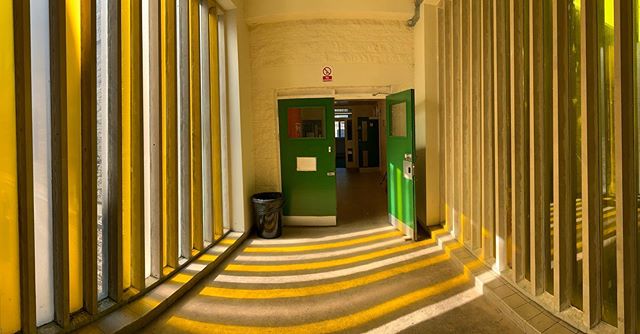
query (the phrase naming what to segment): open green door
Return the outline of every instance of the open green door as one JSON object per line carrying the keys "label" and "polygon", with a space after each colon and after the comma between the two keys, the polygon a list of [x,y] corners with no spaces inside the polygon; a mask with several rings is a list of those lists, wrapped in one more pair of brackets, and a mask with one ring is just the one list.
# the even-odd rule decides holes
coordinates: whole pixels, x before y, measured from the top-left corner
{"label": "open green door", "polygon": [[386,98],[386,111],[387,127],[386,132],[387,140],[388,206],[390,223],[409,237],[415,240],[417,236],[415,206],[415,185],[414,178],[415,146],[414,93],[413,89],[390,95]]}
{"label": "open green door", "polygon": [[279,100],[279,112],[280,153],[282,190],[285,198],[284,215],[284,222],[289,225],[331,226],[336,224],[336,204],[335,151],[334,120],[334,100],[330,98],[323,99],[303,99]]}

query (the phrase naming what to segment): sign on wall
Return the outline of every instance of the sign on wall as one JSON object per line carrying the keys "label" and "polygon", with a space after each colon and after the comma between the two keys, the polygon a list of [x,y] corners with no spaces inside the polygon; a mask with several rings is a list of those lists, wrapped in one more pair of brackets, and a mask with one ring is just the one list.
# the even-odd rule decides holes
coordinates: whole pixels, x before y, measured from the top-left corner
{"label": "sign on wall", "polygon": [[328,66],[325,66],[322,70],[323,78],[323,82],[331,82],[333,78],[332,74],[333,72],[333,71],[332,67]]}

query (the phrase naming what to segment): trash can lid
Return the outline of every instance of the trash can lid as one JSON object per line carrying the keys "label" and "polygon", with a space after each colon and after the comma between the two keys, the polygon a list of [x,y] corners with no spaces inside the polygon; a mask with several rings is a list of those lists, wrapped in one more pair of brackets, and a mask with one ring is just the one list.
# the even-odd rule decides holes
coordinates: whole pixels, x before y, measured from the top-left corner
{"label": "trash can lid", "polygon": [[252,200],[255,202],[261,202],[278,200],[283,199],[283,194],[279,192],[264,192],[260,193],[257,193],[252,196]]}

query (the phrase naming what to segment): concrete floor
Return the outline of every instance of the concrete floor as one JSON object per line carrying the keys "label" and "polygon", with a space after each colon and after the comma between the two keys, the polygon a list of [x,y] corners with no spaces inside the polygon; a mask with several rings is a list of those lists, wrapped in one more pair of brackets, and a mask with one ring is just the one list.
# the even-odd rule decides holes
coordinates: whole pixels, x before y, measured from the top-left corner
{"label": "concrete floor", "polygon": [[338,226],[329,228],[285,228],[282,238],[274,240],[250,239],[225,263],[144,330],[149,333],[370,333],[521,333],[518,329],[474,288],[471,280],[459,269],[448,261],[448,255],[430,239],[416,243],[407,241],[387,223],[386,195],[378,173],[347,173],[343,169],[337,174],[338,194]]}

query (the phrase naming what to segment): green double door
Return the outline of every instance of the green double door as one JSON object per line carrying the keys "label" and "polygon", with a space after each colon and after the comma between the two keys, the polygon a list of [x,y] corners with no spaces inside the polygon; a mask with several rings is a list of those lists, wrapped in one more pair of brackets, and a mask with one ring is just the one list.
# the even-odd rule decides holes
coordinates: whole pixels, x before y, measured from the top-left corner
{"label": "green double door", "polygon": [[[328,226],[336,224],[336,168],[334,116],[334,101],[331,97],[320,99],[300,99],[282,100],[278,101],[282,191],[285,197],[284,218],[288,225]],[[386,127],[388,206],[389,222],[409,237],[416,239],[415,189],[414,178],[415,144],[414,97],[413,89],[388,96],[386,102]]]}
{"label": "green double door", "polygon": [[334,113],[334,100],[330,98],[321,99],[304,99],[280,100],[278,104],[279,108],[280,153],[281,169],[282,191],[285,197],[285,205],[283,211],[285,223],[291,225],[329,226],[336,225],[336,195]]}

